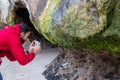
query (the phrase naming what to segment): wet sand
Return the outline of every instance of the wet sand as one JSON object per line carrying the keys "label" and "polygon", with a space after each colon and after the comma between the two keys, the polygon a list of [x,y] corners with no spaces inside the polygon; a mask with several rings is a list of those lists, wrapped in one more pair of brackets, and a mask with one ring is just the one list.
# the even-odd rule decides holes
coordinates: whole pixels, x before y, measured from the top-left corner
{"label": "wet sand", "polygon": [[46,80],[44,76],[42,75],[43,71],[47,68],[45,66],[49,64],[57,55],[58,54],[58,50],[57,48],[54,48],[50,49],[45,49],[47,50],[43,49],[40,53],[41,54],[38,54],[32,62],[24,66],[19,65],[17,61],[13,62],[8,61],[8,59],[6,58],[1,59],[3,60],[3,62],[0,68],[0,70],[3,76],[3,80]]}

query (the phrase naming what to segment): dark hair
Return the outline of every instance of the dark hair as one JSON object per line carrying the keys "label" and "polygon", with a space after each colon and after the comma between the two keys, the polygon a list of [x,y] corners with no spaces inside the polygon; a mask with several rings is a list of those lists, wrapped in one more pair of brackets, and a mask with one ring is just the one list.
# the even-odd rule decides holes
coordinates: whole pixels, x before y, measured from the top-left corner
{"label": "dark hair", "polygon": [[31,31],[30,27],[26,24],[25,23],[21,23],[20,26],[20,32],[28,33],[26,32]]}

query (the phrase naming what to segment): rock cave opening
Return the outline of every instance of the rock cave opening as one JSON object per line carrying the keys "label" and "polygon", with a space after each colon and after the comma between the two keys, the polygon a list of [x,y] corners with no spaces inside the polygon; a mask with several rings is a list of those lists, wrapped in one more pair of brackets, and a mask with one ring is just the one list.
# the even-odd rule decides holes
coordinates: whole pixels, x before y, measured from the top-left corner
{"label": "rock cave opening", "polygon": [[25,23],[32,28],[33,32],[33,37],[32,38],[37,40],[41,42],[43,44],[41,45],[43,49],[44,47],[45,49],[50,48],[57,47],[55,46],[50,42],[46,39],[45,38],[43,35],[36,30],[34,24],[32,22],[31,17],[30,19],[31,15],[29,11],[22,3],[18,2],[19,3],[15,3],[15,6],[12,12],[14,15],[14,20],[13,18],[14,24],[23,23]]}
{"label": "rock cave opening", "polygon": [[27,8],[23,7],[20,7],[15,10],[15,14],[14,23],[16,24],[21,23],[25,23],[30,27],[32,28],[34,35],[37,39],[38,40],[40,40],[42,35],[36,30],[29,17],[30,16],[28,11]]}

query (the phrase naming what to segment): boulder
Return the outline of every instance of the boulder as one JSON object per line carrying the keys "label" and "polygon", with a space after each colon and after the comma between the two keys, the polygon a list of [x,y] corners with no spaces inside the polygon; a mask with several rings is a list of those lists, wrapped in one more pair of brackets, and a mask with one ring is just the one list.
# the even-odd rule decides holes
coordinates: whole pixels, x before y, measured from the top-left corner
{"label": "boulder", "polygon": [[[38,27],[39,29],[46,38],[54,44],[58,44],[58,45],[70,48],[87,48],[99,51],[103,49],[105,49],[109,51],[114,53],[118,53],[120,48],[119,43],[120,45],[119,38],[119,15],[119,5],[120,1],[116,0],[96,0],[98,1],[92,0],[60,0],[52,1],[54,0],[49,0],[47,3],[47,5],[42,13],[40,17],[40,27]],[[115,42],[117,43],[114,43]]]}

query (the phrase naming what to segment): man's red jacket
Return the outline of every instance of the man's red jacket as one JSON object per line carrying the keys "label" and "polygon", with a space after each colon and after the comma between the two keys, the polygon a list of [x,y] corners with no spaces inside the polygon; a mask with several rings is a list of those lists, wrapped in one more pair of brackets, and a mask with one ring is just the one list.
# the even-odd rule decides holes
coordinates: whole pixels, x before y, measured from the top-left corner
{"label": "man's red jacket", "polygon": [[[10,26],[8,26],[4,29],[0,30],[0,51],[2,51],[2,53],[0,53],[0,58],[4,57],[5,56],[11,61],[16,61],[16,60],[20,63],[18,64],[24,65],[28,63],[33,60],[33,59],[35,56],[35,54],[33,53],[26,54],[24,51],[24,49],[21,42],[20,37],[20,25],[18,24],[12,27]],[[1,59],[0,62],[1,64]]]}

